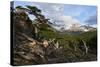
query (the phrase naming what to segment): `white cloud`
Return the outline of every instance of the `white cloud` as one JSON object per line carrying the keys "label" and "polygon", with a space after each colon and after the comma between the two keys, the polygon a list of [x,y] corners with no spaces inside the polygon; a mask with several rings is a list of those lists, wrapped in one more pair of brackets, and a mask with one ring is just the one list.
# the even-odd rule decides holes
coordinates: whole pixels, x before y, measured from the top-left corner
{"label": "white cloud", "polygon": [[[53,22],[57,21],[55,22],[58,24],[66,25],[65,26],[64,25],[65,29],[71,28],[69,27],[73,24],[77,24],[80,25],[80,21],[70,16],[64,15],[63,11],[64,13],[64,5],[60,4],[51,4],[47,3],[43,4],[41,3],[37,3],[33,5],[37,6],[40,10],[41,9],[42,10],[42,14],[46,16],[46,18],[48,18]],[[59,27],[54,27],[57,28]]]}
{"label": "white cloud", "polygon": [[62,15],[57,18],[61,20],[59,21],[63,21],[61,23],[65,25],[65,29],[69,29],[71,25],[75,24],[80,25],[80,21],[79,21],[76,19],[71,17],[71,16]]}
{"label": "white cloud", "polygon": [[97,28],[97,24],[94,24],[90,26],[93,26],[91,27]]}

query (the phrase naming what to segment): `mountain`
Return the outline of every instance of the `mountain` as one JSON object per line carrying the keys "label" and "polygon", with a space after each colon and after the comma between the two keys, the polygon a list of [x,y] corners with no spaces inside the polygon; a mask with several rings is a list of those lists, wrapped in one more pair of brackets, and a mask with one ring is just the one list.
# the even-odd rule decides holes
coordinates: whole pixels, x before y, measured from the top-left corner
{"label": "mountain", "polygon": [[60,32],[64,32],[62,33],[66,32],[66,33],[79,34],[85,32],[94,31],[98,30],[97,29],[91,26],[87,25],[81,25],[73,24],[67,29],[61,28]]}
{"label": "mountain", "polygon": [[95,28],[91,26],[85,25],[83,25],[79,27],[80,29],[86,32],[89,31],[96,31],[96,28]]}

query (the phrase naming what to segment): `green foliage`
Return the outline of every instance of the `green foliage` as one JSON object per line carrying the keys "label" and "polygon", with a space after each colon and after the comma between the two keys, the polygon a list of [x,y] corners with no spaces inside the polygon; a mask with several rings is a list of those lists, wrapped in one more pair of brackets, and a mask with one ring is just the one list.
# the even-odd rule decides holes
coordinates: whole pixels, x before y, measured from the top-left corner
{"label": "green foliage", "polygon": [[15,8],[21,9],[22,7],[23,6],[18,6]]}
{"label": "green foliage", "polygon": [[29,6],[27,5],[26,7],[31,10],[33,11],[31,12],[37,12],[35,11],[40,12],[41,12],[41,10],[34,6]]}

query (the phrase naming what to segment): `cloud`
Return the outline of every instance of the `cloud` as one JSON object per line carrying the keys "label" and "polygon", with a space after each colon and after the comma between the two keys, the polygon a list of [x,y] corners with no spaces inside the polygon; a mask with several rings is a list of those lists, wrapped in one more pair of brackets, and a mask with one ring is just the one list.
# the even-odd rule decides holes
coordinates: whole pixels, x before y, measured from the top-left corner
{"label": "cloud", "polygon": [[[42,10],[42,14],[46,16],[46,18],[49,18],[51,22],[55,22],[57,24],[64,25],[65,30],[66,29],[71,28],[69,27],[73,24],[77,24],[80,25],[80,21],[71,16],[65,15],[64,12],[64,5],[60,4],[56,4],[42,3],[34,3],[36,4],[32,4],[34,5],[38,7],[38,8]],[[60,28],[63,26],[59,27]],[[56,26],[55,28],[57,28]]]}
{"label": "cloud", "polygon": [[63,22],[61,23],[65,25],[65,29],[69,29],[71,25],[75,24],[80,25],[80,21],[70,16],[63,15],[59,17]]}
{"label": "cloud", "polygon": [[64,26],[57,27],[53,27],[59,30],[63,27],[65,29],[70,29],[73,24],[74,26],[74,24],[78,26],[80,26],[81,25],[79,20],[76,19],[70,16],[62,15],[59,16],[55,18],[53,19],[55,19],[57,24],[64,25]]}
{"label": "cloud", "polygon": [[[64,25],[65,30],[66,29],[69,29],[71,25],[75,24],[80,25],[81,25],[79,20],[76,19],[70,16],[68,16],[61,14],[52,14],[54,15],[50,16],[55,23],[57,24]],[[61,27],[62,27],[62,26],[61,25]]]}
{"label": "cloud", "polygon": [[[33,3],[28,3],[31,4],[33,6],[35,6],[40,9],[42,10],[42,14],[45,15],[46,18],[51,19],[49,20],[53,23],[54,22],[57,24],[64,25],[65,30],[66,29],[70,28],[71,25],[76,24],[81,25],[84,23],[80,20],[84,19],[84,16],[86,19],[89,15],[90,9],[92,9],[92,7],[88,6],[70,5],[61,4],[49,3],[40,3],[37,2]],[[86,23],[91,24],[95,24],[95,23],[97,20],[96,16],[90,16],[86,21]],[[34,18],[30,15],[28,16],[32,19]],[[77,19],[75,18],[78,17]]]}
{"label": "cloud", "polygon": [[86,20],[86,24],[87,23],[91,25],[97,24],[97,14],[91,16]]}
{"label": "cloud", "polygon": [[42,3],[36,2],[30,5],[35,6],[42,10],[43,12],[52,13],[58,12],[62,11],[62,10],[64,6],[63,4],[59,4],[51,3]]}
{"label": "cloud", "polygon": [[90,26],[93,26],[91,27],[97,28],[97,24],[94,24]]}

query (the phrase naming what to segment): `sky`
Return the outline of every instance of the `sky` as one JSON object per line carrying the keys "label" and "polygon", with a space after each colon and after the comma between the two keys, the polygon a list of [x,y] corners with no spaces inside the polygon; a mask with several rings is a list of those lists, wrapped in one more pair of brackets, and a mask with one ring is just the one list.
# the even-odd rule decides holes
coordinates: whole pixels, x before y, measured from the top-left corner
{"label": "sky", "polygon": [[[27,5],[35,6],[40,9],[42,10],[42,14],[46,16],[45,17],[50,19],[51,22],[56,22],[58,24],[64,25],[67,30],[72,24],[85,25],[90,25],[94,27],[98,26],[97,25],[97,7],[96,6],[84,5],[79,5],[67,4],[63,4],[49,3],[34,2],[20,1],[14,1],[14,7],[18,6],[22,6],[25,7]],[[33,15],[29,15],[30,19],[32,19],[33,21],[34,16]]]}

